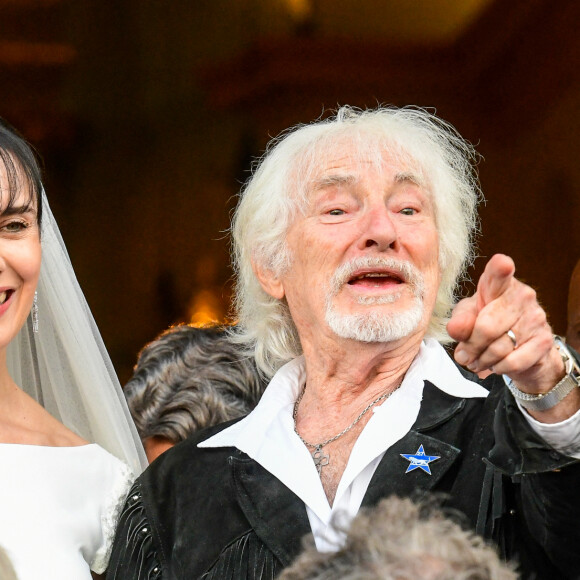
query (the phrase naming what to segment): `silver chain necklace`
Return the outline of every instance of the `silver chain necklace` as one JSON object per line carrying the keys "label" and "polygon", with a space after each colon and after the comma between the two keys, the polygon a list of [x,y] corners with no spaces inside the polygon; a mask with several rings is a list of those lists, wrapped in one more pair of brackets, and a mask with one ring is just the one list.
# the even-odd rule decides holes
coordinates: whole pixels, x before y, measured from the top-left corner
{"label": "silver chain necklace", "polygon": [[329,454],[322,451],[323,447],[337,440],[353,428],[372,407],[381,401],[386,399],[390,396],[400,387],[400,382],[396,388],[391,391],[381,395],[366,406],[351,424],[336,435],[318,444],[309,443],[298,433],[296,419],[299,405],[304,395],[306,388],[306,384],[295,402],[293,412],[294,430],[304,445],[315,450],[311,454],[318,473],[320,476],[323,467],[329,464],[330,460]]}

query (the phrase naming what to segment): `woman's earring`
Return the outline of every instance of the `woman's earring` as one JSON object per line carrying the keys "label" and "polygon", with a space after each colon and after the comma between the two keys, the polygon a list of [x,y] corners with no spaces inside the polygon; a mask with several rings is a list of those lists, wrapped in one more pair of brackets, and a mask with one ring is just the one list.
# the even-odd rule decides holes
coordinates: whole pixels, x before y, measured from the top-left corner
{"label": "woman's earring", "polygon": [[38,301],[37,292],[35,291],[32,307],[31,311],[32,323],[32,328],[34,333],[37,333],[39,328],[38,313]]}

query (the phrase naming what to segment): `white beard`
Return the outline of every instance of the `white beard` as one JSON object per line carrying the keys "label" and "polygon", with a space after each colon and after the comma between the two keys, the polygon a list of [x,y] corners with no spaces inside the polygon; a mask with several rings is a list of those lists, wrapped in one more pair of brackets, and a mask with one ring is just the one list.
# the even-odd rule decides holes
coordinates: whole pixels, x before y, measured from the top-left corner
{"label": "white beard", "polygon": [[[338,268],[332,280],[326,302],[326,321],[333,332],[342,338],[351,339],[363,342],[389,342],[399,340],[409,335],[417,329],[423,317],[424,311],[423,297],[424,293],[424,286],[422,274],[411,264],[390,258],[375,258],[359,258]],[[355,314],[343,314],[337,311],[333,303],[333,299],[357,269],[384,267],[399,272],[413,292],[414,298],[412,305],[408,309],[385,313],[374,310]],[[368,305],[394,303],[401,299],[401,293],[395,293],[381,296],[361,296],[358,300],[359,304]]]}

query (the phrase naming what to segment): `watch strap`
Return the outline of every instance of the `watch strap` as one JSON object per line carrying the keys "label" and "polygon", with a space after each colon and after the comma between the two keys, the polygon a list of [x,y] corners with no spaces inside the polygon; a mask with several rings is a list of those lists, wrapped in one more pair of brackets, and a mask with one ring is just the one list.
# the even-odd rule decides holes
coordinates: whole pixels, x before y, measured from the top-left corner
{"label": "watch strap", "polygon": [[549,392],[538,394],[532,394],[521,391],[510,378],[506,376],[506,385],[516,400],[526,409],[537,411],[544,411],[553,407],[561,401],[575,388],[580,387],[580,368],[573,355],[569,350],[561,337],[555,335],[554,339],[555,345],[562,357],[565,367],[565,375]]}

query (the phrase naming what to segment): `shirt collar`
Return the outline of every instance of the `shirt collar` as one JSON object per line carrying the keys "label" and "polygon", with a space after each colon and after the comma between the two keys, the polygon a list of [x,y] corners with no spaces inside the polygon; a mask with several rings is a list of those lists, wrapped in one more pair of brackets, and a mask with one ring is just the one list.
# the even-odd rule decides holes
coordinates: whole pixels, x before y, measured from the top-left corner
{"label": "shirt collar", "polygon": [[[292,412],[294,403],[306,379],[304,356],[299,356],[280,368],[272,379],[255,409],[242,420],[199,444],[200,447],[217,447],[234,446],[252,456],[247,450],[256,450],[269,427],[276,419],[278,414],[282,413],[291,419],[293,432]],[[418,383],[422,386],[426,380],[451,396],[465,398],[486,397],[488,392],[484,387],[464,377],[440,344],[435,339],[425,339],[422,344],[419,352],[410,367],[399,390],[403,394],[411,390],[409,385]]]}
{"label": "shirt collar", "polygon": [[488,394],[488,390],[475,382],[466,378],[436,339],[425,339],[418,355],[413,362],[406,376],[417,375],[425,381],[429,381],[439,389],[452,396],[460,398],[485,398]]}

